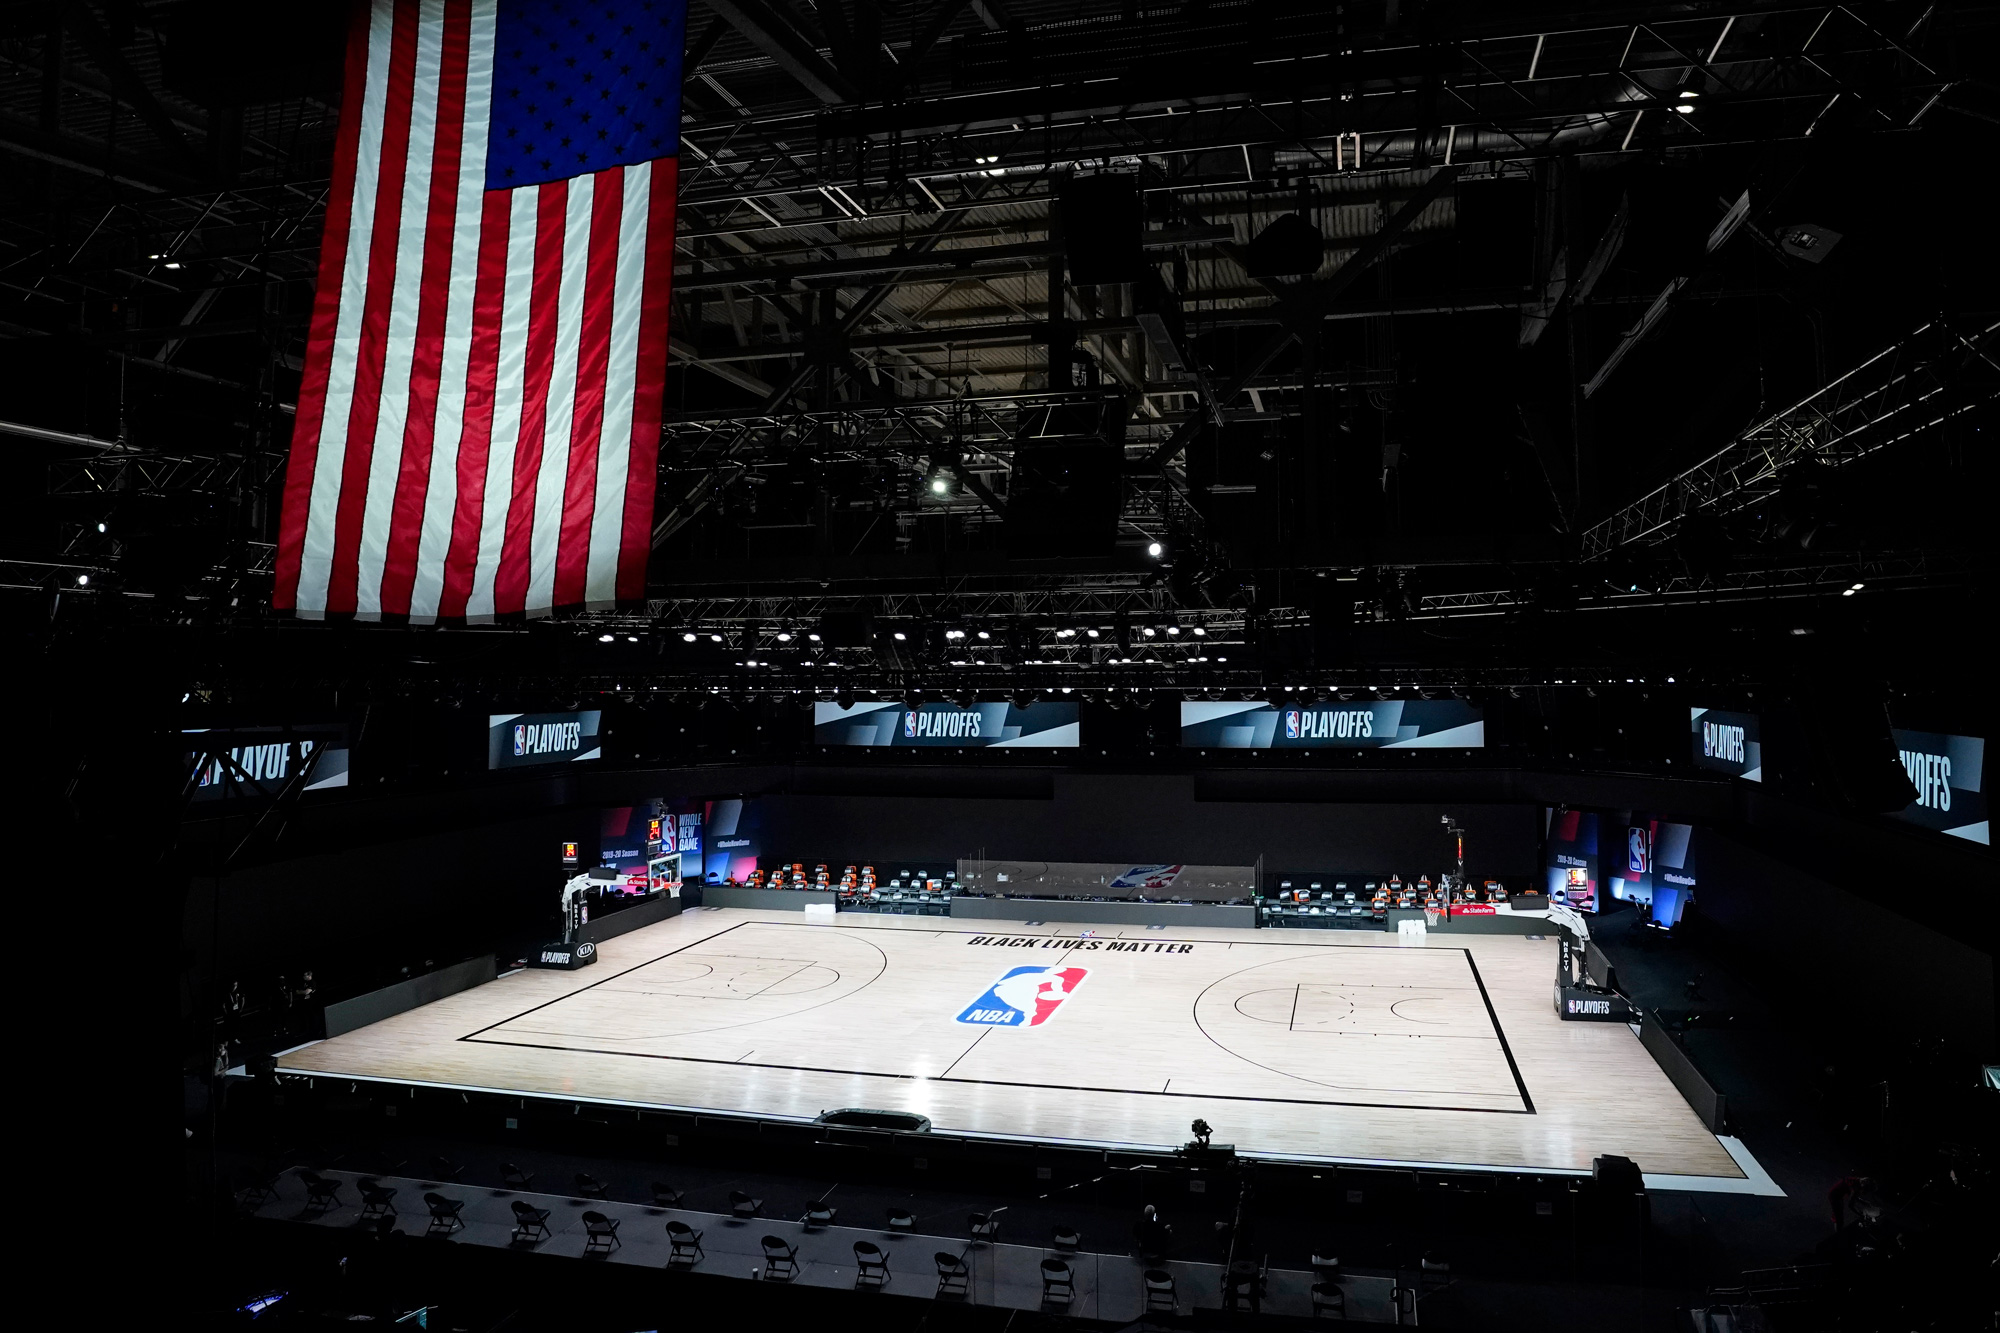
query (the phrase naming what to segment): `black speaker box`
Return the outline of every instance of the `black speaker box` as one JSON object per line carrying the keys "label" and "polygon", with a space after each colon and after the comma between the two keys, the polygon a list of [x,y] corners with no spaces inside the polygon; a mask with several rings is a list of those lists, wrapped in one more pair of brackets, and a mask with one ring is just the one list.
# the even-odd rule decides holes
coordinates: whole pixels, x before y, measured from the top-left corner
{"label": "black speaker box", "polygon": [[1146,269],[1142,244],[1143,215],[1137,177],[1129,172],[1088,176],[1073,176],[1063,183],[1060,196],[1060,216],[1064,256],[1070,280],[1075,283],[1115,283],[1139,281]]}
{"label": "black speaker box", "polygon": [[1016,559],[1109,555],[1115,541],[1121,498],[1122,447],[1117,444],[1093,440],[1052,443],[1019,442],[1016,446],[1005,525],[1006,544],[1009,556]]}

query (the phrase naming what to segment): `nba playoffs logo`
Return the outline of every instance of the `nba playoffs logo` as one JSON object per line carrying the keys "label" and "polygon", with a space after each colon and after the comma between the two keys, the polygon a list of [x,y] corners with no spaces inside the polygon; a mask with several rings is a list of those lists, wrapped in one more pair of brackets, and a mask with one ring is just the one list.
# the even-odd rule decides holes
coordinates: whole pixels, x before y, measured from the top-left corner
{"label": "nba playoffs logo", "polygon": [[1285,722],[1287,739],[1299,739],[1301,734],[1301,715],[1299,710],[1287,710],[1285,714]]}
{"label": "nba playoffs logo", "polygon": [[1087,969],[1080,967],[1053,968],[1041,965],[1028,965],[1012,968],[956,1018],[961,1023],[995,1026],[1037,1026],[1047,1021],[1088,975]]}
{"label": "nba playoffs logo", "polygon": [[528,753],[527,746],[528,727],[524,724],[516,724],[513,728],[513,752],[515,756],[524,756]]}
{"label": "nba playoffs logo", "polygon": [[917,737],[918,713],[914,710],[906,710],[904,717],[905,738],[913,738]]}

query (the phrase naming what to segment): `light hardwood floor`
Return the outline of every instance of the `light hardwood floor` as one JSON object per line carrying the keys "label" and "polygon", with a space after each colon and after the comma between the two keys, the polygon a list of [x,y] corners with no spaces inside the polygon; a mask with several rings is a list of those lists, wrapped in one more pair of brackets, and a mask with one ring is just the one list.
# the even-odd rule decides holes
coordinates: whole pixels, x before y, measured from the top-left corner
{"label": "light hardwood floor", "polygon": [[[1553,1013],[1554,942],[1501,936],[1435,936],[1421,949],[1375,932],[1265,932],[1033,926],[999,933],[948,919],[850,915],[810,923],[801,913],[697,910],[602,944],[599,963],[577,972],[526,971],[282,1057],[280,1070],[808,1119],[836,1106],[907,1110],[929,1116],[938,1130],[1114,1144],[1177,1146],[1198,1116],[1241,1150],[1282,1156],[1583,1170],[1601,1153],[1631,1156],[1647,1173],[1741,1179],[1744,1174],[1623,1024],[1565,1023]],[[1039,1025],[1005,1027],[961,1019],[1012,968],[1082,969],[1069,994]]]}

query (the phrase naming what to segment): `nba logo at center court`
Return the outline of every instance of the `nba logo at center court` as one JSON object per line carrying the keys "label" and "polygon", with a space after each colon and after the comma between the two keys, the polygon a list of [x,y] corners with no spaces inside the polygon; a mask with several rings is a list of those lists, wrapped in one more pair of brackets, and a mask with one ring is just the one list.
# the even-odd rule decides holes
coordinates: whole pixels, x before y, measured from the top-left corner
{"label": "nba logo at center court", "polygon": [[527,753],[526,742],[528,727],[523,724],[516,724],[513,729],[513,753],[517,756],[523,756]]}
{"label": "nba logo at center court", "polygon": [[1301,730],[1301,716],[1299,710],[1287,710],[1285,715],[1286,735],[1288,739],[1299,739]]}
{"label": "nba logo at center court", "polygon": [[1088,975],[1088,970],[1081,967],[1052,968],[1044,965],[1028,965],[1012,968],[956,1018],[961,1023],[1003,1026],[1037,1026],[1047,1021]]}

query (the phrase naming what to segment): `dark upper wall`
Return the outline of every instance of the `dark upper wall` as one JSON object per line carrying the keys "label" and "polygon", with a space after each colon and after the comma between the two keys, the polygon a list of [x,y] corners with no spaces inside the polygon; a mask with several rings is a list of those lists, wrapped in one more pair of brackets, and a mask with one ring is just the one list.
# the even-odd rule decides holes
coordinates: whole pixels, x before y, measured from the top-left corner
{"label": "dark upper wall", "polygon": [[1535,866],[1539,832],[1535,808],[1529,805],[1483,805],[1464,802],[1376,804],[1200,800],[1190,775],[1056,775],[1046,800],[874,794],[774,794],[762,798],[764,851],[782,859],[950,860],[982,851],[993,858],[1248,865],[1263,857],[1266,869],[1435,874],[1449,865],[1454,852],[1440,819],[1451,814],[1467,829],[1468,870],[1475,875],[1528,875]]}

